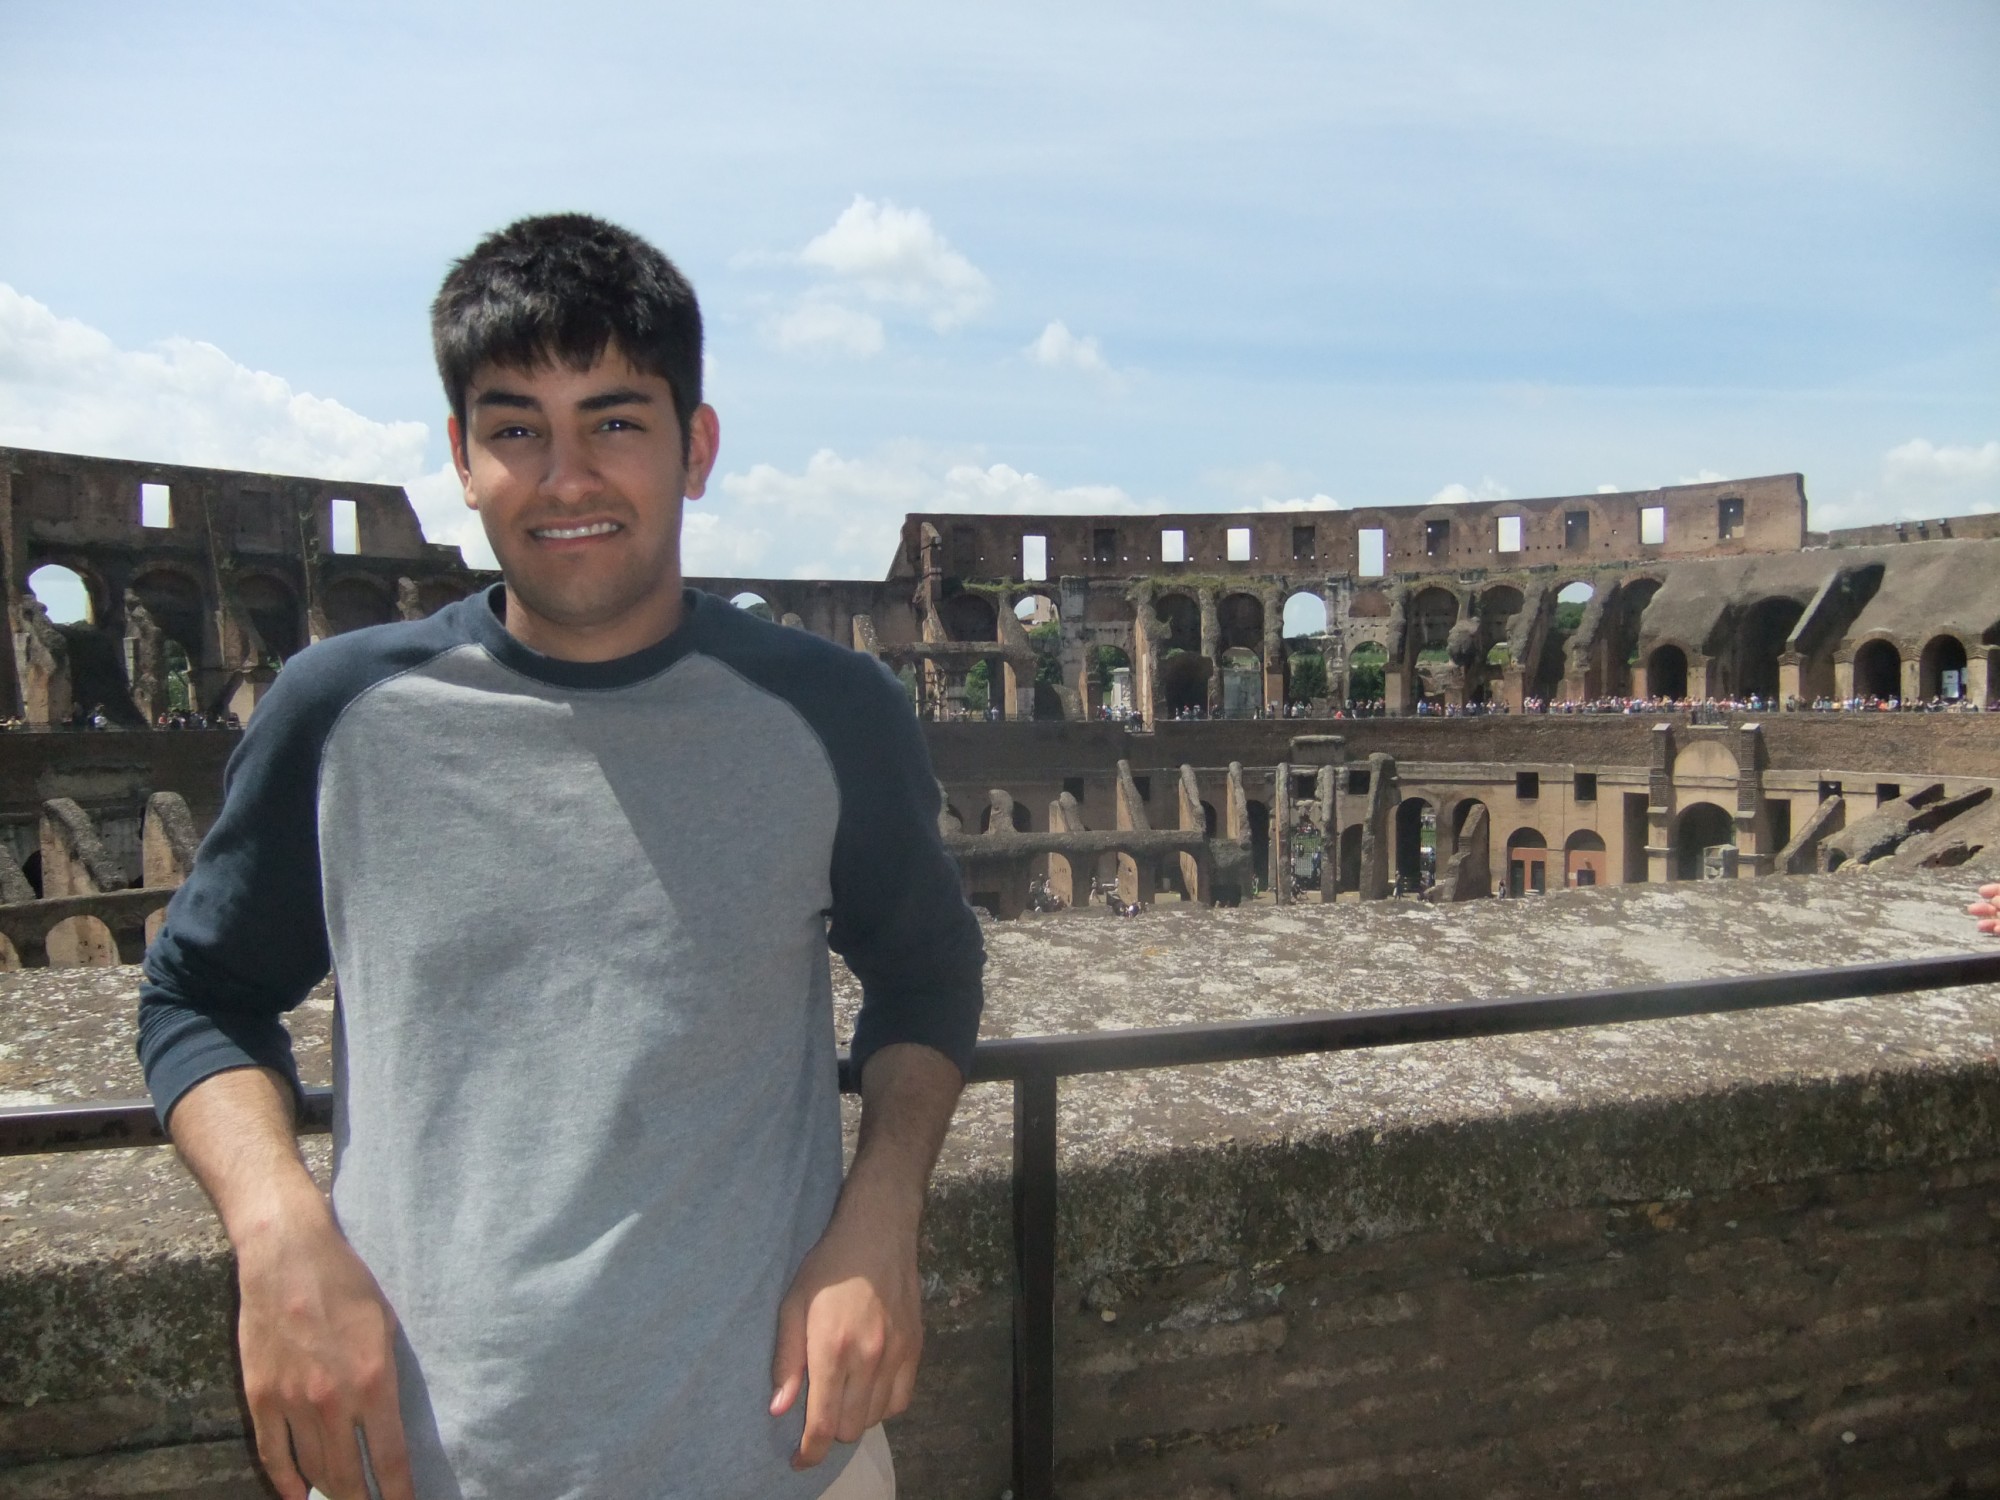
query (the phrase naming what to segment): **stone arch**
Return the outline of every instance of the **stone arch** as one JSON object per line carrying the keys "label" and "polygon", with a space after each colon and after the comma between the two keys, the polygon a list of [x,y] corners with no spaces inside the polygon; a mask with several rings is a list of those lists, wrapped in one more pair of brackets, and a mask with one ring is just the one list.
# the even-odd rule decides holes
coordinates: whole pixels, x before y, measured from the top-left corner
{"label": "stone arch", "polygon": [[1177,650],[1198,653],[1201,648],[1200,606],[1193,596],[1181,592],[1160,594],[1152,603],[1154,615],[1164,629],[1159,643],[1164,650]]}
{"label": "stone arch", "polygon": [[1173,647],[1162,657],[1159,668],[1159,691],[1163,711],[1170,716],[1188,708],[1205,707],[1208,701],[1208,683],[1214,666],[1208,658],[1192,651]]}
{"label": "stone arch", "polygon": [[980,593],[962,590],[948,597],[939,607],[939,616],[949,639],[958,642],[978,643],[999,642],[997,612],[991,599]]}
{"label": "stone arch", "polygon": [[1017,619],[1024,629],[1031,629],[1039,625],[1061,623],[1060,609],[1054,594],[1046,589],[1036,588],[1017,592],[1010,602]]}
{"label": "stone arch", "polygon": [[1923,647],[1919,659],[1919,696],[1925,699],[1941,698],[1960,699],[1966,695],[1965,673],[1968,663],[1968,653],[1964,642],[1955,634],[1947,632],[1932,637]]}
{"label": "stone arch", "polygon": [[1605,693],[1622,696],[1631,692],[1633,667],[1638,666],[1644,612],[1663,585],[1664,579],[1650,575],[1621,579],[1607,604],[1601,626],[1605,667],[1602,689]]}
{"label": "stone arch", "polygon": [[1891,639],[1878,636],[1866,640],[1856,647],[1853,656],[1853,692],[1855,696],[1865,698],[1883,698],[1900,697],[1902,685],[1902,656],[1897,644]]}
{"label": "stone arch", "polygon": [[1219,600],[1217,608],[1219,650],[1239,649],[1254,652],[1261,663],[1264,640],[1265,607],[1262,600],[1255,595],[1239,591],[1226,594]]}
{"label": "stone arch", "polygon": [[1574,887],[1608,884],[1609,868],[1605,840],[1592,829],[1580,829],[1571,833],[1564,843],[1565,869],[1565,884]]}
{"label": "stone arch", "polygon": [[1697,800],[1684,805],[1676,815],[1672,843],[1675,861],[1675,878],[1679,880],[1701,880],[1704,853],[1708,847],[1735,844],[1735,821],[1729,810],[1711,801]]}
{"label": "stone arch", "polygon": [[323,590],[323,603],[328,625],[334,634],[342,634],[369,626],[391,622],[397,618],[394,601],[388,589],[374,579],[359,575],[350,575],[336,580]]}
{"label": "stone arch", "polygon": [[1457,623],[1460,607],[1459,597],[1449,589],[1432,585],[1419,590],[1412,596],[1407,614],[1410,654],[1414,658],[1429,652],[1442,652],[1446,648],[1452,626]]}
{"label": "stone arch", "polygon": [[1487,586],[1474,597],[1471,617],[1477,628],[1456,653],[1466,675],[1465,696],[1468,703],[1490,699],[1490,683],[1504,673],[1511,660],[1509,642],[1514,624],[1525,604],[1525,593],[1514,584],[1501,582]]}
{"label": "stone arch", "polygon": [[1507,891],[1512,897],[1545,892],[1548,888],[1547,865],[1549,852],[1546,838],[1538,828],[1523,825],[1509,835],[1505,846]]}
{"label": "stone arch", "polygon": [[1791,633],[1803,615],[1805,604],[1788,596],[1779,595],[1762,598],[1743,612],[1736,634],[1732,673],[1723,686],[1727,696],[1773,698],[1778,694],[1780,682],[1780,659]]}
{"label": "stone arch", "polygon": [[51,926],[45,938],[45,949],[51,967],[85,966],[111,966],[120,963],[116,940],[107,924],[94,916],[80,915],[64,919]]}
{"label": "stone arch", "polygon": [[110,615],[107,589],[101,575],[80,560],[49,558],[37,563],[28,573],[25,581],[29,592],[42,603],[51,623],[57,625],[98,625]]}
{"label": "stone arch", "polygon": [[186,571],[170,564],[154,564],[138,572],[128,585],[128,591],[137,597],[165,638],[179,644],[191,665],[199,665],[203,659],[204,626],[208,610],[201,584]]}
{"label": "stone arch", "polygon": [[[1015,799],[1012,803],[1010,818],[1014,832],[1032,832],[1032,816],[1027,806],[1020,799]],[[985,834],[991,831],[992,809],[990,802],[982,807],[979,822],[979,833]]]}
{"label": "stone arch", "polygon": [[769,599],[762,594],[748,589],[737,593],[730,598],[731,605],[767,622],[776,623],[777,613]]}
{"label": "stone arch", "polygon": [[281,661],[288,659],[304,646],[304,632],[297,596],[287,582],[266,573],[254,573],[237,578],[235,586],[237,600],[255,629],[266,651]]}
{"label": "stone arch", "polygon": [[462,587],[447,580],[431,579],[420,582],[418,586],[419,605],[427,616],[465,597],[466,592]]}
{"label": "stone arch", "polygon": [[1322,635],[1328,630],[1328,614],[1324,598],[1318,593],[1307,588],[1291,592],[1284,600],[1281,609],[1281,629],[1283,637],[1288,640]]}
{"label": "stone arch", "polygon": [[1677,700],[1688,697],[1688,654],[1678,644],[1662,643],[1655,646],[1647,658],[1647,693],[1651,698]]}

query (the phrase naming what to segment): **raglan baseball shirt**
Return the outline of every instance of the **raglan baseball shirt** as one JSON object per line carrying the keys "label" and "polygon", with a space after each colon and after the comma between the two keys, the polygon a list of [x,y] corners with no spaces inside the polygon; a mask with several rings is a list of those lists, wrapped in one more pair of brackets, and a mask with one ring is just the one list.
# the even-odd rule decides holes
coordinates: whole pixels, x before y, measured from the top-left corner
{"label": "raglan baseball shirt", "polygon": [[853,1450],[841,1445],[814,1471],[792,1471],[805,1405],[768,1416],[777,1304],[830,1218],[843,1172],[828,944],[850,964],[864,991],[851,1049],[858,1065],[888,1043],[921,1042],[968,1067],[981,1007],[982,941],[937,832],[938,791],[903,687],[875,660],[690,591],[681,628],[662,643],[617,661],[583,664],[540,656],[506,633],[499,587],[415,622],[374,627],[318,644],[286,665],[229,764],[224,806],[146,959],[138,1047],[162,1119],[193,1084],[223,1069],[260,1064],[297,1079],[283,1016],[329,971],[337,973],[333,1209],[398,1316],[402,1414],[422,1500],[803,1500],[830,1485]]}

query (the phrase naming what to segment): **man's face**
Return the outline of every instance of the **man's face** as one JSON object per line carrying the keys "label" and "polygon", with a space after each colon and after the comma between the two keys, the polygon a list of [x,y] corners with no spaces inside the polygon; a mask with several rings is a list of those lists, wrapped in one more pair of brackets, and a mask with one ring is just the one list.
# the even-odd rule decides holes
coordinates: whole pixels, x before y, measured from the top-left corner
{"label": "man's face", "polygon": [[488,366],[475,371],[467,392],[465,426],[451,422],[452,447],[468,505],[478,511],[507,583],[509,632],[546,654],[578,660],[609,660],[653,644],[678,626],[682,601],[678,546],[683,499],[701,496],[715,458],[718,433],[714,412],[704,405],[693,415],[685,457],[670,386],[662,377],[637,370],[614,345],[584,371],[559,363],[531,370]]}

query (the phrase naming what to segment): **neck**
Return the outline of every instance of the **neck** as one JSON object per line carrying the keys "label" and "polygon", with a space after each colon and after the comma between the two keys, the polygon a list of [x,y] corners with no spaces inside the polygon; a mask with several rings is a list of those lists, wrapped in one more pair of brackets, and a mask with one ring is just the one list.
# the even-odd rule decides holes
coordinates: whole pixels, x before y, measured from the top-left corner
{"label": "neck", "polygon": [[505,629],[520,643],[543,656],[573,662],[603,662],[627,657],[663,641],[680,627],[686,612],[681,579],[677,573],[666,581],[669,585],[612,620],[599,624],[576,625],[554,620],[533,611],[509,585],[505,590]]}

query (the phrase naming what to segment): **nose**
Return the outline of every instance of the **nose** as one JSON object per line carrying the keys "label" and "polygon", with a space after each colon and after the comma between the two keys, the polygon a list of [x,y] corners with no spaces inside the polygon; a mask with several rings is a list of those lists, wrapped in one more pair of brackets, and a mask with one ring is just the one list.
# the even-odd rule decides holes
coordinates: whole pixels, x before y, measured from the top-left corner
{"label": "nose", "polygon": [[546,464],[540,487],[544,495],[568,507],[580,506],[596,498],[601,488],[601,482],[595,470],[588,444],[576,436],[559,431],[552,435],[545,449]]}

